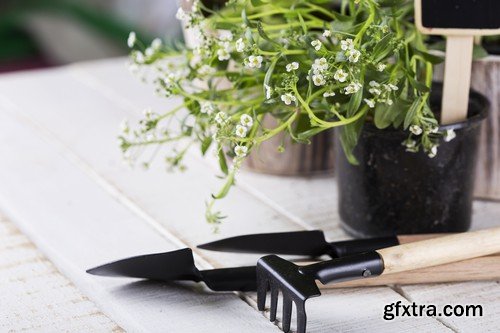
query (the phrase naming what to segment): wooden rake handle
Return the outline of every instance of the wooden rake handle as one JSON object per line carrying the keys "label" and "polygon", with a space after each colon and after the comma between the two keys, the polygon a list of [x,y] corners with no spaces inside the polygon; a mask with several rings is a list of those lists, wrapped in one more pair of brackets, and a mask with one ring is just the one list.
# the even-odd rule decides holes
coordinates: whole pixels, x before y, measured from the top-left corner
{"label": "wooden rake handle", "polygon": [[377,251],[382,258],[384,265],[383,275],[436,266],[493,254],[500,252],[500,227],[478,231],[451,235],[397,246],[383,249]]}
{"label": "wooden rake handle", "polygon": [[[477,281],[496,281],[500,280],[500,252],[493,255],[470,259],[453,263],[390,274],[386,274],[369,279],[354,280],[324,285],[318,282],[319,289],[330,289],[354,287],[381,286],[395,284],[404,284],[402,285],[454,282]],[[418,241],[446,236],[451,234],[422,234],[418,235],[410,235],[398,236],[400,244],[406,244]],[[301,262],[300,265],[310,264],[313,262]]]}

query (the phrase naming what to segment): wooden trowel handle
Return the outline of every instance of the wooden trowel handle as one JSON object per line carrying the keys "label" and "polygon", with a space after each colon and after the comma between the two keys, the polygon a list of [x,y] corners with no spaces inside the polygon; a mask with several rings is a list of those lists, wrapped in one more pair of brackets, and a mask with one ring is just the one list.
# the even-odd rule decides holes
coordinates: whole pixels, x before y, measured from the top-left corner
{"label": "wooden trowel handle", "polygon": [[404,235],[398,235],[397,238],[399,242],[400,245],[430,239],[447,236],[449,235],[453,235],[454,234],[446,233],[434,233],[432,234],[424,234]]}
{"label": "wooden trowel handle", "polygon": [[413,270],[456,262],[468,259],[489,255],[500,252],[500,227],[483,230],[457,234],[410,243],[383,249],[375,251],[382,257],[384,267],[382,275]]}

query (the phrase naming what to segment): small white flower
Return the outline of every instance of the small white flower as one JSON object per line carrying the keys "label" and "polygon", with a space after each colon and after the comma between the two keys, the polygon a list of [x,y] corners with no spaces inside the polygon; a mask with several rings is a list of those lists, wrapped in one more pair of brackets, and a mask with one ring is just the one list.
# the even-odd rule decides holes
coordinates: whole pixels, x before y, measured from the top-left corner
{"label": "small white flower", "polygon": [[321,74],[316,74],[312,76],[312,78],[314,85],[319,86],[325,85],[326,83],[326,81],[323,75]]}
{"label": "small white flower", "polygon": [[219,49],[217,52],[218,59],[221,61],[229,60],[231,57],[229,51],[228,53],[226,49]]}
{"label": "small white flower", "polygon": [[215,109],[214,105],[212,103],[206,102],[202,102],[200,106],[200,111],[201,113],[210,115]]}
{"label": "small white flower", "polygon": [[259,55],[260,56],[255,56],[253,55],[248,57],[246,63],[246,67],[251,68],[261,68],[263,59],[263,57]]}
{"label": "small white flower", "polygon": [[428,154],[428,155],[430,158],[434,158],[437,154],[437,146],[435,145],[433,146],[432,146]]}
{"label": "small white flower", "polygon": [[390,106],[393,104],[393,100],[391,99],[387,99],[386,98],[385,103]]}
{"label": "small white flower", "polygon": [[443,138],[445,142],[449,142],[453,140],[456,136],[456,134],[454,130],[452,129],[448,130],[447,129]]}
{"label": "small white flower", "polygon": [[144,63],[145,61],[145,59],[143,53],[140,51],[136,51],[136,53],[135,51],[133,55],[134,57],[136,62],[140,64]]}
{"label": "small white flower", "polygon": [[393,84],[388,84],[389,88],[394,91],[397,91],[399,89],[398,86],[397,86]]}
{"label": "small white flower", "polygon": [[381,94],[381,90],[377,88],[371,88],[370,87],[369,92],[373,95],[379,96]]}
{"label": "small white flower", "polygon": [[315,59],[315,60],[312,66],[313,72],[316,74],[320,73],[328,69],[328,63],[326,59],[327,58],[321,57],[323,58]]}
{"label": "small white flower", "polygon": [[323,35],[325,37],[330,37],[332,34],[333,33],[329,30],[324,30]]}
{"label": "small white flower", "polygon": [[409,129],[410,129],[410,133],[411,131],[414,135],[418,135],[422,134],[423,131],[421,127],[415,124],[413,125],[411,125]]}
{"label": "small white flower", "polygon": [[430,133],[437,133],[439,131],[439,127],[437,126],[434,127],[429,130]]}
{"label": "small white flower", "polygon": [[286,105],[290,105],[292,102],[296,102],[296,97],[290,93],[286,93],[286,94],[281,95],[281,99]]}
{"label": "small white flower", "polygon": [[328,98],[326,97],[331,97],[335,96],[335,92],[324,92],[323,95],[323,97]]}
{"label": "small white flower", "polygon": [[379,87],[380,85],[381,84],[373,80],[369,82],[369,86],[372,87]]}
{"label": "small white flower", "polygon": [[219,60],[222,61],[229,60],[231,57],[230,52],[232,52],[232,48],[229,42],[225,41],[226,42],[222,42],[218,43],[219,47],[219,48],[217,51],[217,55]]}
{"label": "small white flower", "polygon": [[335,72],[334,77],[334,79],[340,82],[345,82],[348,76],[348,74],[341,69],[339,69]]}
{"label": "small white flower", "polygon": [[162,43],[161,39],[157,38],[156,38],[152,41],[151,46],[152,48],[156,50],[160,49],[162,45]]}
{"label": "small white flower", "polygon": [[381,72],[384,71],[387,65],[382,63],[378,63],[376,66],[377,71]]}
{"label": "small white flower", "polygon": [[237,125],[236,128],[235,132],[238,137],[245,138],[247,134],[247,129],[246,127],[241,125]]}
{"label": "small white flower", "polygon": [[265,87],[266,99],[270,99],[272,95],[273,91],[271,87],[269,85],[265,85]]}
{"label": "small white flower", "polygon": [[404,142],[406,147],[406,151],[412,152],[416,152],[416,148],[417,148],[415,140],[414,140],[409,139]]}
{"label": "small white flower", "polygon": [[236,51],[242,53],[240,52],[244,52],[245,46],[245,44],[242,38],[239,38],[236,42]]}
{"label": "small white flower", "polygon": [[341,49],[345,51],[349,50],[354,48],[353,40],[349,38],[345,40],[342,40],[341,43]]}
{"label": "small white flower", "polygon": [[353,94],[359,91],[362,87],[362,85],[358,82],[353,82],[348,85],[348,86],[344,88],[345,94]]}
{"label": "small white flower", "polygon": [[127,120],[123,120],[120,125],[120,129],[122,133],[127,134],[129,133],[130,129],[129,125]]}
{"label": "small white flower", "polygon": [[248,148],[246,146],[236,145],[236,148],[235,146],[234,151],[237,157],[245,157],[248,151]]}
{"label": "small white flower", "polygon": [[136,38],[136,33],[132,31],[129,35],[127,40],[127,44],[129,48],[133,48],[135,44],[137,39]]}
{"label": "small white flower", "polygon": [[216,69],[210,66],[205,64],[206,65],[202,65],[198,70],[198,72],[199,76],[204,77],[215,73],[216,71]]}
{"label": "small white flower", "polygon": [[318,51],[321,49],[322,44],[320,40],[317,39],[313,41],[312,40],[311,44],[317,52]]}
{"label": "small white flower", "polygon": [[349,50],[348,51],[349,55],[348,56],[348,61],[352,63],[354,63],[358,62],[361,54],[361,52],[355,49],[351,49]]}
{"label": "small white flower", "polygon": [[176,14],[176,18],[179,20],[185,20],[183,19],[187,18],[187,16],[186,12],[181,8],[179,8]]}
{"label": "small white flower", "polygon": [[148,57],[152,57],[150,56],[154,55],[155,51],[153,48],[149,47],[147,49],[146,47],[145,54]]}
{"label": "small white flower", "polygon": [[246,114],[244,114],[240,117],[240,121],[241,125],[242,125],[249,128],[253,126],[253,119],[250,115]]}
{"label": "small white flower", "polygon": [[286,70],[287,72],[291,72],[293,70],[297,70],[299,67],[299,63],[297,62],[293,62],[286,65]]}
{"label": "small white flower", "polygon": [[364,101],[370,108],[374,108],[375,106],[375,101],[372,99],[364,99]]}
{"label": "small white flower", "polygon": [[215,121],[219,124],[223,124],[227,118],[227,114],[225,112],[221,111],[220,111],[216,114],[215,119]]}
{"label": "small white flower", "polygon": [[232,41],[233,39],[233,35],[231,31],[227,30],[223,30],[219,32],[219,39],[222,41]]}

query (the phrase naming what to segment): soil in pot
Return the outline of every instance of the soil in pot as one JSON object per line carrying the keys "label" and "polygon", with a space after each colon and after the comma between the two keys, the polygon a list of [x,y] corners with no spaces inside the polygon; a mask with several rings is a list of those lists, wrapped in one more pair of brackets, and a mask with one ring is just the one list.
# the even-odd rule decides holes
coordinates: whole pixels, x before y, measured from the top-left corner
{"label": "soil in pot", "polygon": [[[348,162],[340,146],[339,140],[335,138],[336,144],[335,164],[339,194],[339,211],[344,229],[350,234],[360,237],[405,234],[466,231],[470,227],[475,168],[481,124],[487,113],[489,103],[483,96],[471,91],[467,121],[440,127],[441,130],[453,129],[457,136],[450,142],[440,141],[437,157],[429,158],[424,152],[408,153],[402,143],[409,133],[394,129],[380,130],[370,123],[366,123],[354,152],[359,162],[358,166],[352,165]],[[442,85],[434,85],[431,101],[434,110],[440,106]]]}

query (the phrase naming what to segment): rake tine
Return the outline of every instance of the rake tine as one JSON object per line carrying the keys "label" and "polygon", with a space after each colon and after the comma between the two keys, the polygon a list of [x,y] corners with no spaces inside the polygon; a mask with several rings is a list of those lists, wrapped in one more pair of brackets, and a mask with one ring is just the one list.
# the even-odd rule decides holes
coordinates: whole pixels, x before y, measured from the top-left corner
{"label": "rake tine", "polygon": [[257,300],[258,310],[260,311],[265,311],[266,295],[269,285],[269,280],[266,278],[262,277],[260,278],[262,282],[258,284],[257,293]]}
{"label": "rake tine", "polygon": [[272,284],[271,285],[271,295],[270,314],[270,321],[273,322],[276,320],[277,308],[278,298],[279,290],[277,286]]}
{"label": "rake tine", "polygon": [[306,332],[306,328],[307,318],[305,310],[305,302],[298,302],[296,303],[297,313],[297,333],[304,333]]}
{"label": "rake tine", "polygon": [[283,295],[283,311],[282,315],[283,331],[284,332],[286,333],[290,331],[291,318],[292,314],[292,299],[284,294]]}

